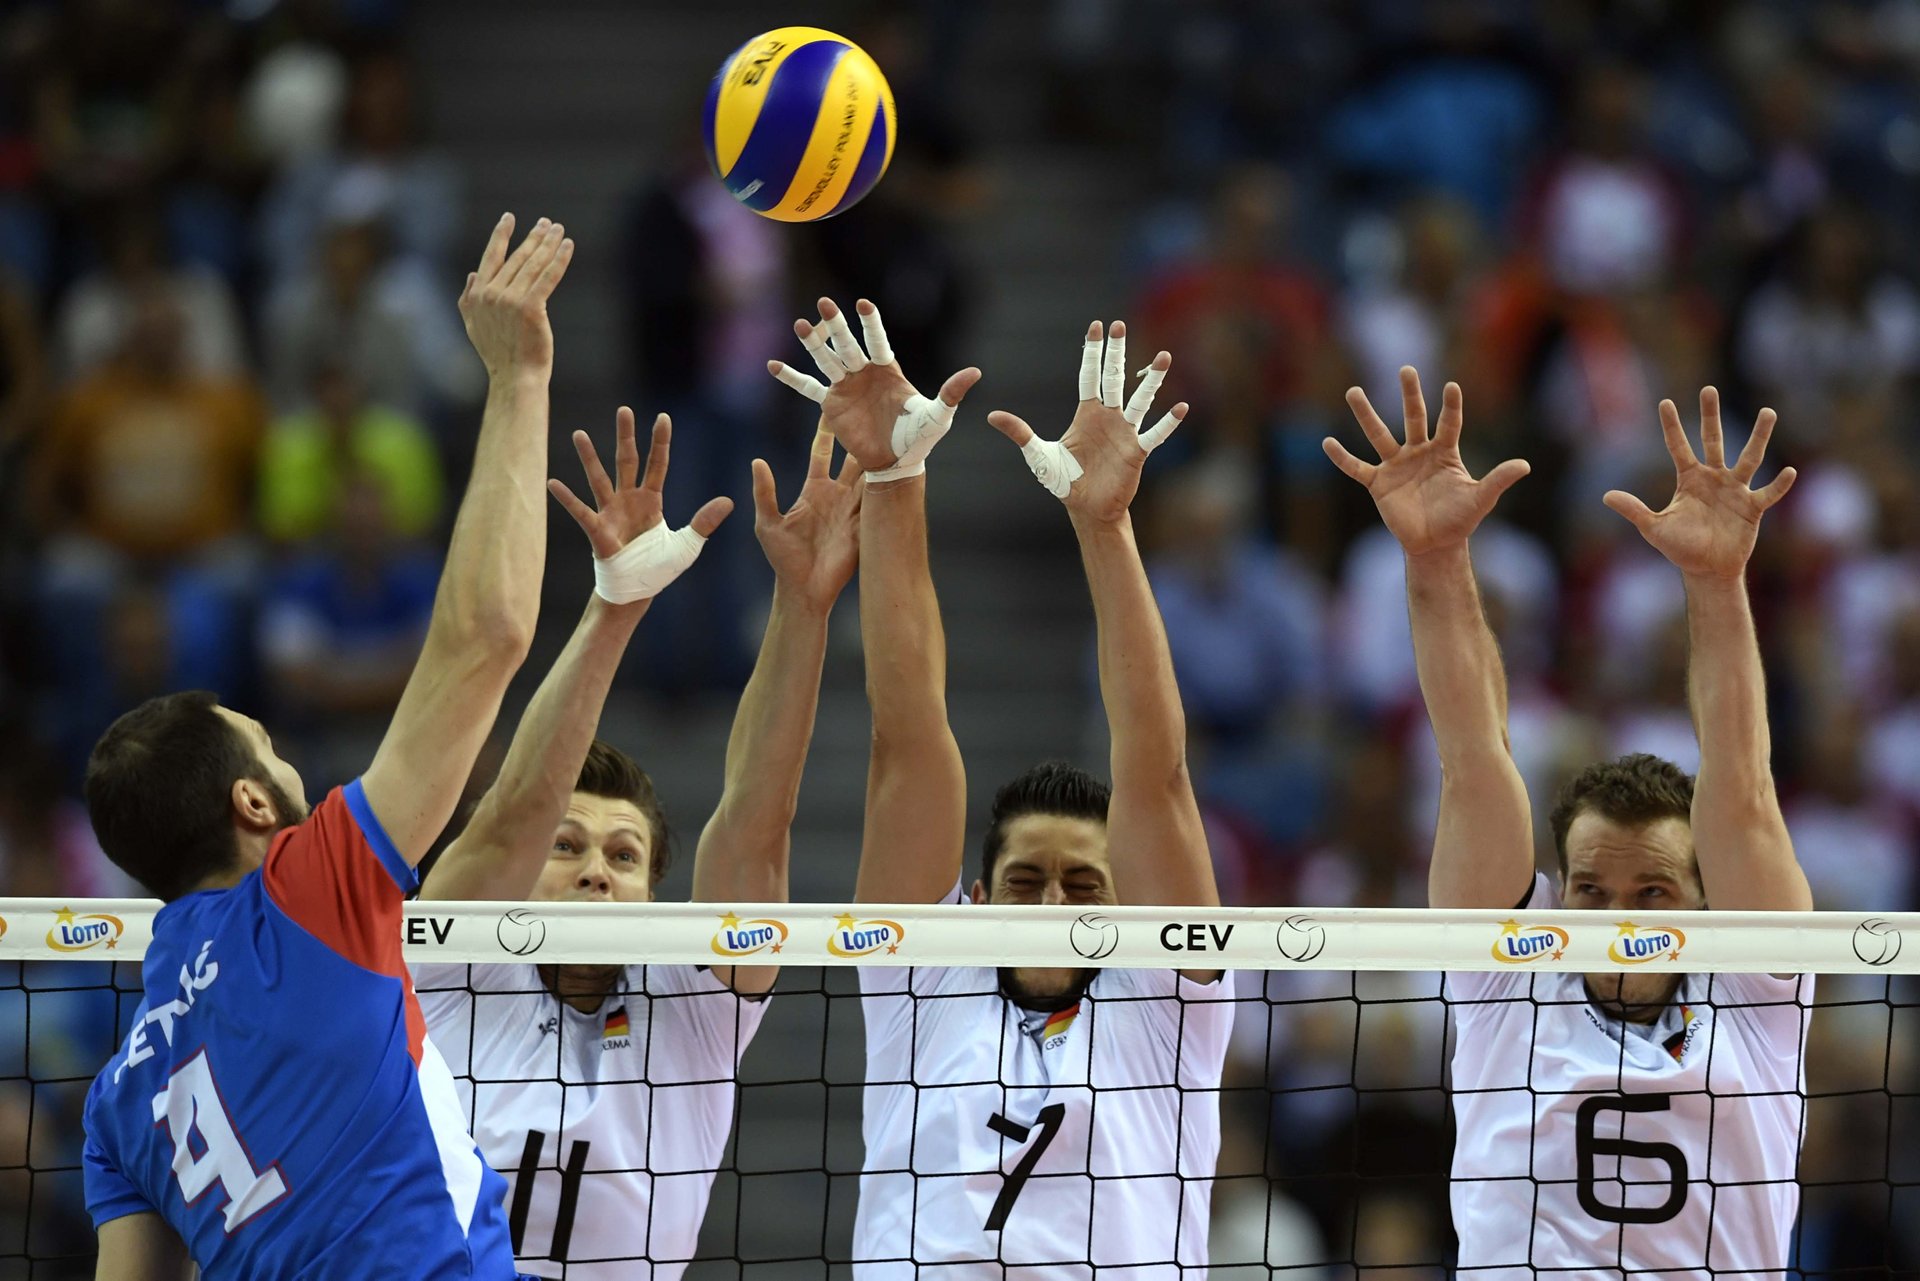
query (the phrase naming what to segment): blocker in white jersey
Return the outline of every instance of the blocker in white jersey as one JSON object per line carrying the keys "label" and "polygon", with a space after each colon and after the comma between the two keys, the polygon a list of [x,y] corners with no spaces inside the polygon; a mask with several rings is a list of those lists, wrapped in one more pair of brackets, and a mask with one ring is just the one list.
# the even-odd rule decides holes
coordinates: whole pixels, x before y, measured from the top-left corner
{"label": "blocker in white jersey", "polygon": [[1029,1011],[1002,995],[999,972],[990,968],[916,969],[876,968],[860,972],[868,1054],[863,1127],[866,1149],[854,1238],[855,1275],[865,1281],[899,1278],[1145,1278],[1205,1274],[1212,1184],[1220,1145],[1219,1090],[1233,1012],[1229,983],[1194,984],[1172,971],[1114,970],[1098,973],[1081,1001],[1055,1012]]}
{"label": "blocker in white jersey", "polygon": [[[1509,972],[1448,974],[1446,988],[1456,1034],[1452,1083],[1458,1135],[1452,1174],[1453,1217],[1460,1237],[1459,1274],[1474,1281],[1514,1281],[1534,1277],[1735,1276],[1747,1281],[1784,1276],[1799,1197],[1796,1170],[1805,1113],[1804,1057],[1813,977],[1688,974],[1657,1023],[1627,1025],[1596,1010],[1576,973],[1533,973],[1518,965]],[[1559,906],[1549,881],[1539,875],[1515,926],[1525,931],[1525,910]]]}
{"label": "blocker in white jersey", "polygon": [[534,965],[437,965],[412,967],[429,1033],[448,1061],[483,1155],[509,1182],[506,1204],[517,1265],[530,1276],[585,1281],[679,1278],[692,1256],[733,1117],[737,1067],[764,1014],[766,1002],[737,996],[704,967],[632,965],[598,1010],[588,1015],[553,996]]}

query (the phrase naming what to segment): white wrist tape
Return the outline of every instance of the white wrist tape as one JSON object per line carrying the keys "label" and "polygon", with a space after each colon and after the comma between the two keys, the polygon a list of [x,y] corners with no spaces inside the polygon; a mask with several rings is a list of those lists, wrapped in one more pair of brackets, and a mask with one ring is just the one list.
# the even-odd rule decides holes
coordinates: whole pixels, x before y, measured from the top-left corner
{"label": "white wrist tape", "polygon": [[930,399],[916,393],[907,399],[892,429],[891,444],[897,456],[895,463],[886,469],[865,473],[866,482],[884,482],[922,474],[925,470],[925,460],[939,440],[950,430],[956,408],[936,398]]}
{"label": "white wrist tape", "polygon": [[595,558],[595,593],[611,603],[622,604],[651,598],[673,582],[699,557],[707,540],[690,527],[672,530],[663,522],[639,535],[609,558]]}
{"label": "white wrist tape", "polygon": [[1065,499],[1069,493],[1073,482],[1083,474],[1083,468],[1062,442],[1044,440],[1035,434],[1022,448],[1022,454],[1036,479],[1057,498]]}

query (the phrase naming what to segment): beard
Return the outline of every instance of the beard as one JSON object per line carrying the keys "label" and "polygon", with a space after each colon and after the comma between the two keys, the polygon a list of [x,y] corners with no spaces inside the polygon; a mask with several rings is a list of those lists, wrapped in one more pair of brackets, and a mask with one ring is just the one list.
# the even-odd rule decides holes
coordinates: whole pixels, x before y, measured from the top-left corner
{"label": "beard", "polygon": [[276,833],[298,825],[306,820],[310,812],[310,808],[303,799],[293,797],[271,778],[261,777],[252,780],[261,786],[267,793],[280,819]]}
{"label": "beard", "polygon": [[998,972],[1002,993],[1022,1008],[1051,1013],[1078,1004],[1099,972],[1097,969],[1062,968],[1021,968],[1001,967]]}
{"label": "beard", "polygon": [[1680,988],[1681,976],[1676,974],[1625,974],[1609,972],[1585,975],[1585,985],[1589,996],[1604,1013],[1627,1022],[1648,1024],[1656,1022]]}

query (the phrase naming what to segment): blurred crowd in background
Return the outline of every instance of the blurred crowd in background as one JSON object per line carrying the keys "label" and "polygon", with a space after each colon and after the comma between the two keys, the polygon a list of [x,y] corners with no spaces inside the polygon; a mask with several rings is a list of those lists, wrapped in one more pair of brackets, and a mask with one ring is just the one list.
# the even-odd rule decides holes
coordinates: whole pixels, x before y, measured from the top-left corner
{"label": "blurred crowd in background", "polygon": [[[1123,250],[1135,333],[1177,356],[1169,393],[1199,408],[1153,463],[1137,514],[1185,696],[1193,760],[1227,896],[1251,904],[1418,906],[1439,781],[1415,680],[1398,548],[1318,443],[1330,432],[1362,448],[1340,393],[1356,383],[1397,423],[1399,366],[1464,385],[1470,469],[1525,456],[1534,469],[1475,538],[1476,567],[1509,670],[1514,753],[1542,814],[1571,768],[1630,750],[1698,765],[1685,699],[1684,601],[1679,576],[1599,501],[1614,486],[1660,504],[1672,487],[1653,407],[1670,395],[1691,426],[1701,385],[1721,388],[1735,449],[1761,405],[1781,414],[1767,471],[1791,462],[1801,481],[1765,524],[1750,578],[1771,687],[1776,774],[1819,907],[1907,911],[1920,901],[1920,291],[1920,2],[1905,0],[1054,1],[1021,9],[1049,57],[1047,136],[1120,154],[1147,188]],[[351,775],[411,669],[484,383],[452,305],[470,248],[461,174],[424,127],[400,0],[202,3],[191,0],[0,1],[0,895],[116,895],[128,887],[97,854],[74,796],[88,745],[115,714],[155,691],[206,686],[261,712],[316,790]],[[1446,1251],[1444,1033],[1426,979],[1366,976],[1332,985],[1271,979],[1272,1009],[1243,1016],[1228,1157],[1219,1199],[1223,1240],[1351,1254],[1409,1280]],[[783,237],[731,205],[688,139],[634,199],[622,254],[631,364],[662,407],[737,425],[675,460],[689,491],[741,473],[772,386],[760,370],[802,305]],[[1017,296],[1021,284],[963,260],[947,222],[997,198],[958,109],[970,6],[935,0],[876,13],[863,40],[895,80],[904,154],[864,211],[820,232],[828,268],[858,259],[908,369],[954,368],[976,280]],[[1823,996],[1862,1002],[1816,1020],[1807,1156],[1808,1202],[1808,1266],[1917,1266],[1913,1184],[1917,1027],[1875,987],[1824,980]],[[744,654],[691,644],[665,620],[642,636],[652,681],[718,687],[744,677]],[[83,1239],[84,1217],[42,1177],[36,1212],[49,1238]],[[0,1167],[20,1164],[29,1099],[0,1087]],[[90,1074],[106,1042],[39,1035],[32,1050]],[[0,1077],[24,1077],[20,1021],[2,1003]],[[41,1128],[35,1163],[51,1164],[74,1136]]]}

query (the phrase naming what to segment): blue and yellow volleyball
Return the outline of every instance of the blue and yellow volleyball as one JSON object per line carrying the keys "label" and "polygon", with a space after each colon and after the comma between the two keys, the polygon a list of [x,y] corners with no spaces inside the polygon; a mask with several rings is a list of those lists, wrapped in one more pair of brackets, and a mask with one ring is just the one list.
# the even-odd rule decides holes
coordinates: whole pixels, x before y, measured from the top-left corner
{"label": "blue and yellow volleyball", "polygon": [[866,195],[887,169],[897,135],[894,100],[880,68],[867,53],[840,35],[815,27],[795,26],[772,30],[745,43],[726,60],[710,86],[703,119],[708,162],[736,200],[765,217],[791,222],[811,222],[845,211]]}

